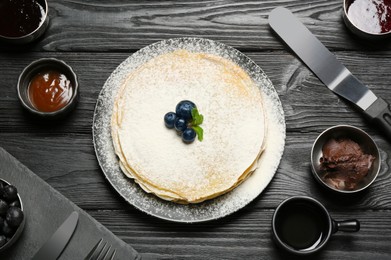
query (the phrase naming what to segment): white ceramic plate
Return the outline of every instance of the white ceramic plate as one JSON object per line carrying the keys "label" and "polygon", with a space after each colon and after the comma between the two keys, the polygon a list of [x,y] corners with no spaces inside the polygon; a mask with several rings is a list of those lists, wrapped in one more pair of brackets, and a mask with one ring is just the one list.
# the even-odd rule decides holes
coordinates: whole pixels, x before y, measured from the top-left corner
{"label": "white ceramic plate", "polygon": [[[226,216],[239,210],[255,199],[266,187],[272,179],[279,165],[284,149],[286,131],[284,113],[278,95],[271,82],[259,66],[244,54],[231,47],[208,39],[192,38],[179,38],[161,41],[150,45],[138,51],[121,63],[106,81],[98,98],[94,114],[93,125],[93,134],[95,151],[100,165],[104,174],[112,186],[124,199],[137,208],[153,216],[167,220],[179,222],[198,222],[212,220]],[[203,52],[218,55],[234,62],[244,69],[259,87],[264,98],[268,130],[266,140],[266,149],[261,157],[258,169],[244,182],[229,193],[198,204],[182,205],[163,200],[142,190],[133,180],[126,177],[120,169],[118,159],[115,154],[111,136],[111,118],[115,96],[122,82],[131,71],[153,58],[159,55],[179,49],[184,49],[195,52]]]}

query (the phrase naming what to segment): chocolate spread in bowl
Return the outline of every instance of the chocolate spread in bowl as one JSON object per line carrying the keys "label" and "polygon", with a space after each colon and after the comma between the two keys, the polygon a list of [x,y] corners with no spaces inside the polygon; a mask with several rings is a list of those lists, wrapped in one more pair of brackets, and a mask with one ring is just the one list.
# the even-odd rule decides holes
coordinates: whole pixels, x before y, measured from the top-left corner
{"label": "chocolate spread in bowl", "polygon": [[374,155],[365,154],[357,143],[347,138],[341,138],[339,139],[330,139],[323,145],[322,149],[323,155],[320,159],[321,169],[324,174],[321,179],[329,185],[337,189],[344,190],[354,190],[367,175],[375,159]]}

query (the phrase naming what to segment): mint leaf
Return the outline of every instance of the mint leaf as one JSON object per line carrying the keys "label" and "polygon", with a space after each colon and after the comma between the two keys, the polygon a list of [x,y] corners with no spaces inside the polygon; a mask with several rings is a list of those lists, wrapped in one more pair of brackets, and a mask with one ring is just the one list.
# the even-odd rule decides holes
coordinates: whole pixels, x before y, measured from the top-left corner
{"label": "mint leaf", "polygon": [[193,108],[191,111],[191,114],[193,119],[197,117],[199,114],[198,109],[197,108]]}
{"label": "mint leaf", "polygon": [[193,108],[191,112],[192,116],[193,119],[191,123],[192,127],[196,133],[199,141],[202,141],[203,139],[203,131],[202,127],[198,126],[202,124],[204,119],[203,115],[199,114],[199,112],[197,108]]}
{"label": "mint leaf", "polygon": [[203,122],[203,115],[200,115],[199,113],[198,117],[195,118],[195,125],[201,125]]}
{"label": "mint leaf", "polygon": [[193,125],[197,125],[196,122],[199,117],[199,113],[197,108],[193,108],[191,111],[193,121],[192,122]]}
{"label": "mint leaf", "polygon": [[203,141],[203,129],[199,126],[192,126],[192,127],[196,133],[199,141]]}
{"label": "mint leaf", "polygon": [[192,123],[192,125],[197,126],[203,123],[203,119],[204,119],[203,115],[199,114],[199,112],[197,108],[193,108],[191,112],[193,120]]}

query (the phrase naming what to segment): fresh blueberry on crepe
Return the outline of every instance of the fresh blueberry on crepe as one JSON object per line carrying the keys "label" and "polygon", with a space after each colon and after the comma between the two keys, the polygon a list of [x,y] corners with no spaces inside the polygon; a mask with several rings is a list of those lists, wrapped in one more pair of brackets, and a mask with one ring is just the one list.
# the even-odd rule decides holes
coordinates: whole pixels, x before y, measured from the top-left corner
{"label": "fresh blueberry on crepe", "polygon": [[191,143],[195,140],[196,134],[195,130],[192,128],[188,128],[184,130],[182,134],[182,140],[186,143]]}
{"label": "fresh blueberry on crepe", "polygon": [[200,126],[203,122],[203,115],[200,114],[195,104],[188,100],[183,100],[178,103],[176,107],[176,113],[172,112],[165,113],[164,119],[166,127],[170,129],[175,128],[177,132],[182,138],[183,142],[188,143],[192,143],[195,139],[196,136],[198,136],[198,140],[201,141],[203,140],[203,130]]}
{"label": "fresh blueberry on crepe", "polygon": [[194,103],[188,100],[183,100],[178,103],[176,107],[176,112],[177,116],[185,119],[186,120],[191,120],[192,118],[192,110],[197,107],[196,106]]}
{"label": "fresh blueberry on crepe", "polygon": [[174,124],[176,119],[177,118],[176,113],[172,112],[168,112],[164,117],[165,124],[167,128],[171,129],[174,128]]}
{"label": "fresh blueberry on crepe", "polygon": [[186,130],[188,124],[186,120],[183,118],[178,117],[175,121],[174,125],[176,130],[181,133]]}

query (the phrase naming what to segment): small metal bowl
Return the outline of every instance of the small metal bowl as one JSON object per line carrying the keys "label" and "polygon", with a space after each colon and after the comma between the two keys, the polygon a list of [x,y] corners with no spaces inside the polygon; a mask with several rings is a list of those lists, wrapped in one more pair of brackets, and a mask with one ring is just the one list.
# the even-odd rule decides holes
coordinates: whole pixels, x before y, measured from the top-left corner
{"label": "small metal bowl", "polygon": [[343,3],[343,19],[346,25],[351,32],[361,38],[368,40],[380,40],[388,38],[391,36],[391,31],[380,33],[375,33],[367,31],[361,28],[355,24],[349,16],[348,14],[348,10],[351,5],[355,0],[344,0]]}
{"label": "small metal bowl", "polygon": [[[20,204],[20,208],[24,215],[23,219],[21,223],[11,238],[1,247],[0,248],[0,253],[4,251],[17,241],[17,240],[20,236],[24,228],[25,224],[26,216],[23,206],[22,200],[18,192],[17,197],[18,195],[18,200]],[[2,182],[5,184],[10,185],[10,183],[5,180],[0,178],[0,182]]]}
{"label": "small metal bowl", "polygon": [[[312,146],[311,155],[311,165],[313,175],[318,182],[327,189],[339,193],[350,194],[362,191],[369,187],[376,179],[380,170],[380,166],[381,159],[378,147],[372,138],[365,132],[357,127],[346,125],[338,125],[327,129],[319,135]],[[321,169],[320,159],[323,155],[322,150],[324,144],[332,138],[336,139],[345,138],[349,139],[357,143],[365,154],[373,155],[375,159],[366,177],[359,183],[355,189],[351,190],[346,190],[338,189],[326,183],[322,178],[324,174]]]}
{"label": "small metal bowl", "polygon": [[0,35],[0,41],[9,44],[15,44],[19,45],[26,44],[32,42],[42,36],[46,30],[49,24],[48,5],[46,0],[36,0],[42,7],[43,8],[45,12],[42,17],[43,21],[35,30],[25,35],[18,37],[13,37],[2,35]]}
{"label": "small metal bowl", "polygon": [[[33,62],[26,67],[22,72],[19,77],[17,85],[17,90],[19,99],[23,107],[33,114],[39,117],[49,119],[55,119],[60,118],[64,116],[74,109],[77,103],[79,94],[78,93],[78,82],[77,77],[75,73],[71,67],[63,61],[53,58],[44,58]],[[56,70],[62,73],[70,80],[73,87],[73,94],[69,102],[65,106],[60,109],[53,112],[43,112],[36,109],[31,103],[28,93],[28,88],[31,80],[36,74],[46,70]]]}

